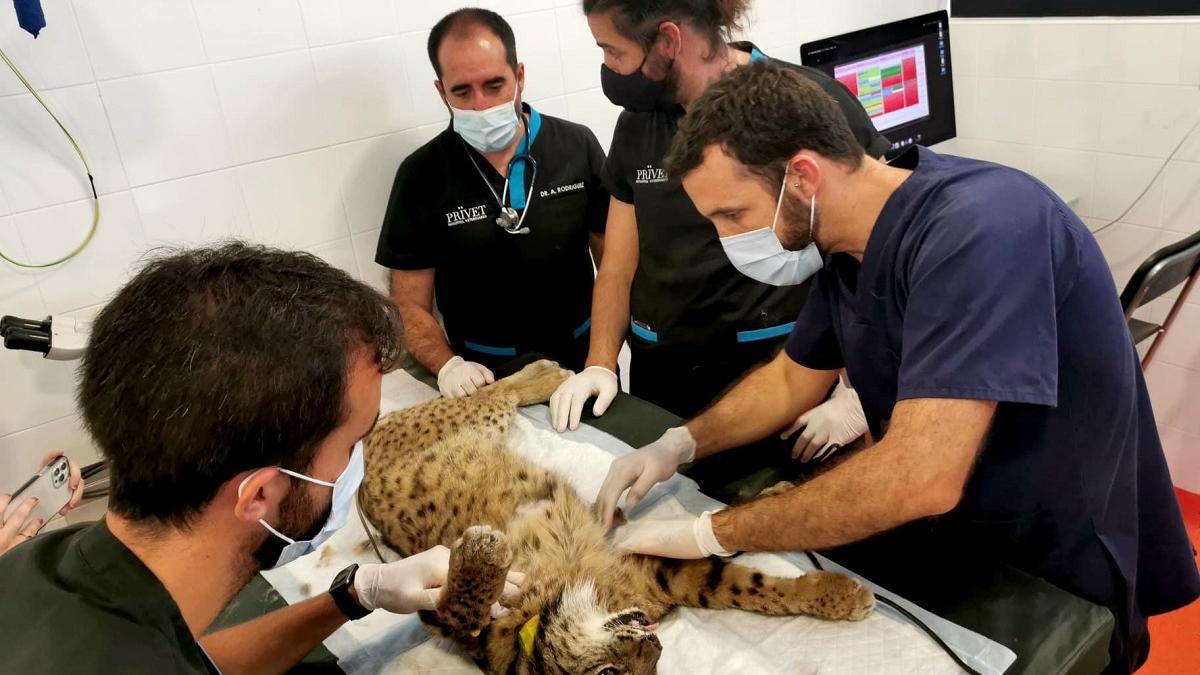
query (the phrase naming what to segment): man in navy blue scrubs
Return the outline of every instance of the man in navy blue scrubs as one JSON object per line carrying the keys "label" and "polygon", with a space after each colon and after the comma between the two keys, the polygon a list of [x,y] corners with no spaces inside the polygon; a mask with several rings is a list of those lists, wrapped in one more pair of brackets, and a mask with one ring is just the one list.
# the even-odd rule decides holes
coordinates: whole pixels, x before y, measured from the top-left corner
{"label": "man in navy blue scrubs", "polygon": [[918,146],[888,165],[865,156],[829,98],[804,79],[774,64],[755,64],[732,72],[702,96],[683,124],[667,162],[698,207],[723,236],[763,230],[779,214],[773,237],[762,237],[763,248],[777,247],[780,255],[816,244],[826,260],[783,354],[747,377],[710,410],[613,464],[596,505],[607,520],[627,487],[634,503],[679,464],[765,437],[820,401],[843,366],[856,386],[877,444],[791,491],[697,519],[634,523],[618,532],[618,542],[632,551],[684,558],[752,551],[829,549],[921,529],[923,546],[940,541],[942,548],[893,548],[896,561],[963,548],[1002,561],[1110,609],[1116,619],[1108,672],[1127,673],[1145,661],[1149,646],[1146,617],[1184,606],[1200,596],[1200,577],[1176,502],[1141,370],[1106,262],[1087,228],[1048,188],[1029,176],[1005,167],[942,155]]}

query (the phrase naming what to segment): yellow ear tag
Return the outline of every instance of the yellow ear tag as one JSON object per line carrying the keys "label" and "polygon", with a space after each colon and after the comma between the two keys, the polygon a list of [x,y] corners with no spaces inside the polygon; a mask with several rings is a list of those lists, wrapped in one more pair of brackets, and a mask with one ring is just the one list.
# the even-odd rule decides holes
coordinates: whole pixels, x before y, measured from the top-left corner
{"label": "yellow ear tag", "polygon": [[535,615],[526,622],[519,632],[519,635],[524,653],[528,656],[532,656],[534,643],[538,632],[540,621],[539,615]]}

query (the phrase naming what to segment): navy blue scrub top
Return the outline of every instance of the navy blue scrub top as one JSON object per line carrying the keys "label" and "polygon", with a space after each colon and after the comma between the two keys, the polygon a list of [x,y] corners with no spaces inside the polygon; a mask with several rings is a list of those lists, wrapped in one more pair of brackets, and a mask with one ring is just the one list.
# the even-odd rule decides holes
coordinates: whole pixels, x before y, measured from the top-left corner
{"label": "navy blue scrub top", "polygon": [[896,401],[925,398],[988,400],[999,402],[990,435],[960,504],[949,516],[1003,540],[996,548],[1005,561],[1112,610],[1118,622],[1112,653],[1115,665],[1138,660],[1136,643],[1145,637],[1145,617],[1181,607],[1200,595],[1200,578],[1169,477],[1144,380],[1107,263],[1087,227],[1046,186],[1021,172],[992,164],[942,155],[918,146],[892,163],[915,172],[889,199],[872,232],[861,264],[846,254],[834,254],[820,273],[785,348],[794,362],[819,370],[846,368],[876,438],[884,436]]}

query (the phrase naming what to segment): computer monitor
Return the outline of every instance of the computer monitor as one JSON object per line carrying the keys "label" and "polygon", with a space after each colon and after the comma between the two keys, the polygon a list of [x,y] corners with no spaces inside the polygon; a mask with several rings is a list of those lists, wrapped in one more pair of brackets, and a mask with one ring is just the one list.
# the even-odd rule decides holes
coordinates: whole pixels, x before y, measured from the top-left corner
{"label": "computer monitor", "polygon": [[804,65],[819,69],[843,83],[862,103],[877,128],[892,144],[891,156],[914,144],[929,146],[955,137],[956,129],[948,12],[941,11],[806,44],[801,47],[801,60]]}

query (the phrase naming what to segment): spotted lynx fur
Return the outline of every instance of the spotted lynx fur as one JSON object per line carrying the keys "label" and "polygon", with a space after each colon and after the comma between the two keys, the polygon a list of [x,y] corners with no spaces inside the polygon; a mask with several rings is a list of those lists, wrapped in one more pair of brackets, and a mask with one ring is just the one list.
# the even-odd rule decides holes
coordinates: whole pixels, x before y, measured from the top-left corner
{"label": "spotted lynx fur", "polygon": [[[436,610],[421,615],[434,632],[462,644],[483,669],[492,673],[563,673],[593,675],[654,673],[662,648],[652,626],[678,606],[745,610],[771,615],[806,615],[835,620],[860,620],[874,609],[874,595],[856,580],[835,573],[813,572],[794,579],[767,576],[752,569],[716,559],[678,561],[624,554],[613,548],[591,510],[564,479],[543,470],[506,447],[517,407],[543,402],[570,373],[547,361],[540,361],[466,399],[439,399],[384,417],[365,444],[366,478],[360,494],[362,508],[388,545],[404,556],[441,544],[452,548],[449,581]],[[526,573],[525,594],[507,616],[491,621],[489,607],[499,599],[509,566]]]}

